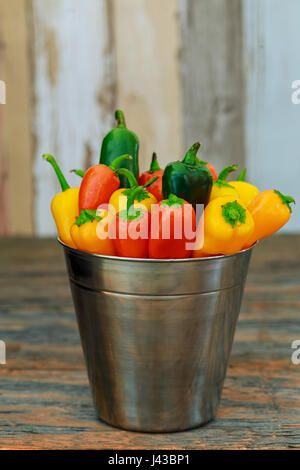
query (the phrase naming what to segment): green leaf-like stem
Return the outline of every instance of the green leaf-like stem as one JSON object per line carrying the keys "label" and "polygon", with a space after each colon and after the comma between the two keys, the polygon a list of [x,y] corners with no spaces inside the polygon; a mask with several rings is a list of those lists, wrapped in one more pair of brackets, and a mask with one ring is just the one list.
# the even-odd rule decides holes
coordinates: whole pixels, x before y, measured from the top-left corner
{"label": "green leaf-like stem", "polygon": [[42,155],[42,158],[47,161],[51,164],[56,174],[62,189],[62,191],[64,191],[70,188],[70,187],[65,178],[56,160],[52,155],[47,153]]}
{"label": "green leaf-like stem", "polygon": [[291,213],[292,213],[292,209],[290,205],[292,203],[296,204],[296,202],[293,197],[287,195],[283,195],[280,191],[276,190],[273,191],[279,196],[283,203],[284,204],[287,206]]}
{"label": "green leaf-like stem", "polygon": [[75,222],[76,225],[80,226],[88,222],[93,222],[94,220],[101,221],[102,219],[103,218],[97,215],[97,211],[95,208],[94,210],[86,209],[80,211],[80,216],[78,217],[77,218]]}
{"label": "green leaf-like stem", "polygon": [[222,215],[225,221],[231,225],[231,227],[235,227],[238,225],[244,224],[246,221],[246,209],[244,208],[235,200],[236,201],[225,203],[227,204],[222,205]]}

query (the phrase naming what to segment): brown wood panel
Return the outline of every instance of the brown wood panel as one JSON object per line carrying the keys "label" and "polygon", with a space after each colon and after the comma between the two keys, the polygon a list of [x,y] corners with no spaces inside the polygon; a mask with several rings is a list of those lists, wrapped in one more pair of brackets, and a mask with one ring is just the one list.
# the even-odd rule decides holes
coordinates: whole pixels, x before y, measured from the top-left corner
{"label": "brown wood panel", "polygon": [[204,159],[217,166],[219,170],[226,165],[234,163],[245,164],[244,121],[244,101],[242,51],[242,2],[238,0],[181,0],[181,6],[180,17],[182,45],[181,50],[181,67],[183,91],[183,105],[184,139],[186,147],[199,139],[203,143],[202,154]]}
{"label": "brown wood panel", "polygon": [[216,420],[203,427],[186,432],[163,434],[147,434],[127,432],[109,426],[97,419],[92,403],[65,268],[62,250],[55,240],[8,239],[0,241],[0,338],[7,342],[7,365],[0,365],[0,448],[33,449],[115,448],[120,449],[269,449],[300,448],[300,366],[291,364],[291,343],[300,336],[299,308],[300,304],[300,236],[276,236],[260,244],[254,251],[220,407]]}
{"label": "brown wood panel", "polygon": [[32,162],[32,140],[30,119],[31,115],[31,76],[29,52],[29,41],[27,24],[28,2],[24,0],[0,0],[0,78],[6,82],[6,105],[1,105],[1,132],[0,179],[1,211],[0,234],[19,234],[28,235],[33,233],[32,205],[33,201],[33,186],[31,166]]}

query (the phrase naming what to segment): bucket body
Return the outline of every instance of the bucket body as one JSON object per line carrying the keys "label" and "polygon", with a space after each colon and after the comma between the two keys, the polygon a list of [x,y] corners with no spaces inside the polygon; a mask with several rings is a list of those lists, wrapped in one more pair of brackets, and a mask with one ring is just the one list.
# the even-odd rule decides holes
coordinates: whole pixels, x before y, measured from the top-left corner
{"label": "bucket body", "polygon": [[206,423],[214,418],[219,403],[229,357],[252,249],[245,250],[233,255],[198,259],[176,260],[142,260],[102,256],[85,253],[63,245],[71,287],[90,384],[95,405],[100,418],[111,425],[130,430],[149,432],[167,432],[185,430]]}

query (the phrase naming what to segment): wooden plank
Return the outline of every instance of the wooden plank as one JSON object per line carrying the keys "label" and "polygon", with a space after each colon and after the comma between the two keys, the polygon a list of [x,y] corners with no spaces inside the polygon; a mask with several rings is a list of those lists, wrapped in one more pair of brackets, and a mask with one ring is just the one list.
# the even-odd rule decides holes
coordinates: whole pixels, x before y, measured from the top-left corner
{"label": "wooden plank", "polygon": [[69,169],[86,167],[98,162],[101,142],[103,136],[113,124],[114,96],[114,70],[111,35],[111,20],[109,16],[109,2],[105,0],[90,0],[86,3],[79,0],[32,0],[33,17],[32,21],[35,65],[35,80],[34,84],[35,100],[34,130],[36,139],[34,167],[35,188],[36,192],[34,212],[36,233],[43,236],[57,233],[50,212],[50,201],[59,188],[56,178],[49,166],[41,158],[41,154],[47,152],[54,154],[71,184],[78,185],[80,181],[77,176],[68,174]]}
{"label": "wooden plank", "polygon": [[54,240],[20,240],[6,239],[0,241],[0,339],[7,342],[7,365],[0,365],[0,448],[31,449],[137,449],[273,449],[300,448],[299,366],[291,364],[292,341],[299,339],[300,275],[300,236],[275,236],[261,243],[254,251],[220,407],[216,420],[203,427],[186,432],[163,434],[147,434],[126,432],[107,425],[97,419],[92,403],[65,268],[62,250]]}
{"label": "wooden plank", "polygon": [[179,41],[178,4],[177,0],[167,0],[162,9],[161,0],[113,0],[117,87],[116,105],[126,112],[128,126],[136,132],[140,139],[141,144],[140,155],[140,166],[142,171],[149,167],[152,152],[156,151],[162,167],[170,161],[180,159],[183,151],[182,137],[181,87],[179,73]]}
{"label": "wooden plank", "polygon": [[[300,14],[300,2],[296,0],[285,2],[278,0],[243,0],[243,14],[245,77],[247,77],[245,118],[247,163],[250,178],[260,189],[275,188],[286,194],[291,194],[296,201],[300,201],[300,187],[299,182],[300,166],[299,149],[300,106],[292,103],[291,97],[293,92],[292,85],[293,81],[300,79],[298,54],[300,38],[299,20]],[[300,211],[297,204],[293,209],[294,215],[284,231],[300,232]]]}
{"label": "wooden plank", "polygon": [[[7,159],[3,151],[4,146],[3,141],[3,112],[4,110],[2,105],[0,105],[0,236],[7,235],[9,230],[9,226],[8,219],[9,215],[8,213],[9,209],[8,202],[8,180]],[[2,57],[0,53],[0,63]],[[2,70],[1,66],[0,70]],[[1,49],[1,42],[0,47]]]}
{"label": "wooden plank", "polygon": [[182,42],[181,55],[181,69],[183,89],[184,136],[185,148],[199,139],[203,144],[203,159],[211,162],[219,170],[226,165],[233,163],[239,163],[243,168],[245,161],[244,151],[243,102],[242,24],[241,0],[180,0],[180,18]]}
{"label": "wooden plank", "polygon": [[29,55],[29,41],[26,16],[26,0],[12,0],[8,2],[4,0],[0,0],[0,79],[6,82],[6,105],[1,105],[1,136],[0,175],[0,209],[1,213],[0,234],[19,234],[28,235],[33,233],[33,219],[32,215],[33,195],[33,184],[31,171],[32,159],[31,110],[31,75]]}

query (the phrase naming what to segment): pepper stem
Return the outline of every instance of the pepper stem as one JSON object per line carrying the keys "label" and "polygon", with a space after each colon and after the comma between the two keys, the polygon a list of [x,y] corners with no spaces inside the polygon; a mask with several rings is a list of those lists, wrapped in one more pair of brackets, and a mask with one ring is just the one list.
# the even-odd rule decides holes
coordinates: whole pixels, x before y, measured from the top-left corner
{"label": "pepper stem", "polygon": [[156,177],[154,177],[151,179],[146,183],[142,186],[141,185],[141,189],[142,187],[143,189],[148,187],[154,182],[158,179],[157,175]]}
{"label": "pepper stem", "polygon": [[233,228],[238,225],[244,224],[246,221],[246,209],[244,208],[235,200],[236,201],[229,202],[221,206],[222,208],[222,215],[226,222],[230,224]]}
{"label": "pepper stem", "polygon": [[122,110],[116,110],[115,113],[115,118],[117,122],[117,127],[126,127],[126,123],[124,114]]}
{"label": "pepper stem", "polygon": [[230,173],[236,171],[238,167],[238,164],[230,165],[224,168],[220,173],[217,180],[213,183],[219,186],[224,186],[229,187],[234,189],[233,186],[232,186],[226,182],[227,179]]}
{"label": "pepper stem", "polygon": [[218,177],[218,180],[226,181],[230,173],[236,171],[238,169],[238,165],[237,164],[233,164],[226,167],[221,171]]}
{"label": "pepper stem", "polygon": [[237,178],[237,181],[245,181],[247,171],[246,167],[245,169],[241,171]]}
{"label": "pepper stem", "polygon": [[116,171],[118,175],[124,175],[128,180],[130,187],[130,189],[132,189],[138,186],[138,183],[134,175],[128,169],[124,168],[120,168]]}
{"label": "pepper stem", "polygon": [[150,167],[149,172],[152,173],[156,171],[160,171],[161,169],[158,163],[157,156],[158,155],[154,152],[153,151],[152,158],[152,159]]}
{"label": "pepper stem", "polygon": [[171,193],[168,198],[168,199],[163,200],[161,203],[162,205],[171,207],[175,205],[177,206],[181,206],[186,203],[186,201],[182,199]]}
{"label": "pepper stem", "polygon": [[145,189],[158,179],[157,175],[150,180],[144,185],[142,186],[135,185],[137,186],[131,186],[130,189],[126,189],[123,193],[127,198],[127,216],[131,216],[135,214],[130,213],[134,212],[132,208],[130,212],[129,212],[131,207],[134,206],[134,201],[136,200],[140,202],[150,197],[150,195]]}
{"label": "pepper stem", "polygon": [[283,203],[283,204],[287,205],[287,206],[291,213],[292,212],[292,208],[290,206],[291,202],[292,203],[296,204],[296,202],[293,197],[287,195],[283,195],[280,191],[276,190],[273,191],[279,196]]}
{"label": "pepper stem", "polygon": [[186,164],[193,165],[194,165],[197,163],[197,159],[196,155],[201,145],[199,142],[197,142],[193,144],[187,152],[182,162]]}
{"label": "pepper stem", "polygon": [[45,160],[49,162],[52,166],[56,174],[62,189],[62,191],[64,191],[70,188],[70,187],[65,178],[58,164],[57,163],[55,158],[50,154],[43,154],[42,157]]}
{"label": "pepper stem", "polygon": [[126,209],[127,213],[127,216],[132,215],[130,212],[131,207],[134,206],[134,201],[136,197],[137,194],[141,193],[142,189],[141,187],[137,187],[133,189],[132,190],[128,196],[127,199],[127,205]]}
{"label": "pepper stem", "polygon": [[88,222],[93,222],[93,220],[101,221],[102,219],[103,218],[97,215],[97,210],[95,209],[93,210],[87,209],[83,210],[81,210],[80,215],[76,220],[75,223],[78,227],[79,226],[83,225]]}
{"label": "pepper stem", "polygon": [[109,166],[109,168],[113,170],[114,171],[116,171],[122,162],[126,160],[132,160],[132,156],[129,155],[129,154],[119,155],[116,159],[113,160]]}
{"label": "pepper stem", "polygon": [[76,175],[81,177],[82,178],[84,177],[85,173],[85,171],[80,169],[74,169],[70,170],[71,173],[75,173]]}

